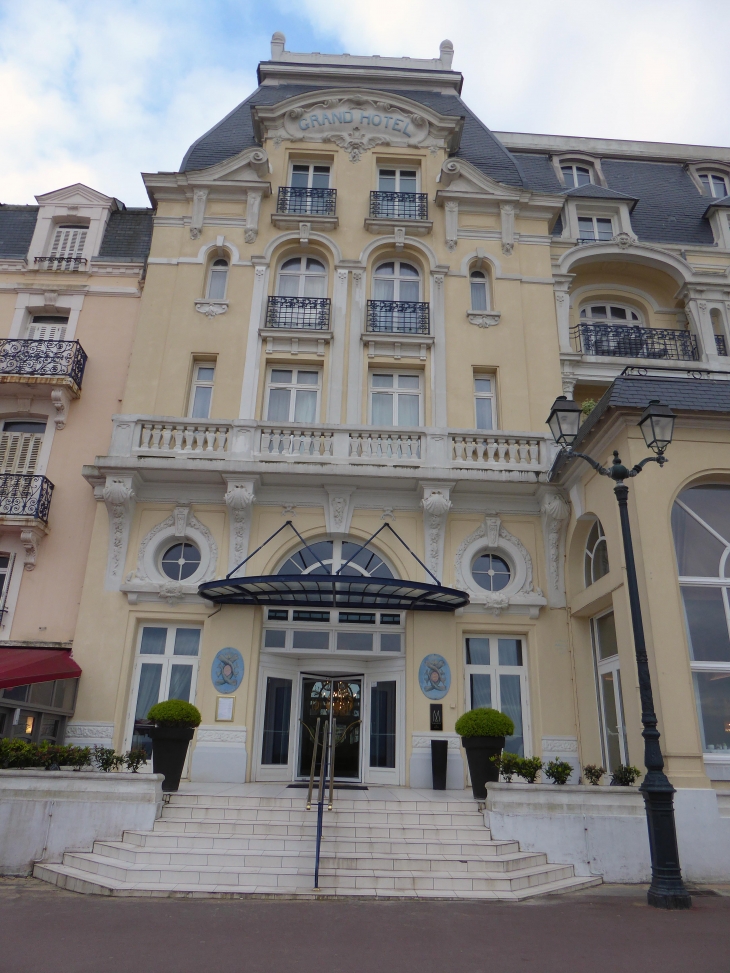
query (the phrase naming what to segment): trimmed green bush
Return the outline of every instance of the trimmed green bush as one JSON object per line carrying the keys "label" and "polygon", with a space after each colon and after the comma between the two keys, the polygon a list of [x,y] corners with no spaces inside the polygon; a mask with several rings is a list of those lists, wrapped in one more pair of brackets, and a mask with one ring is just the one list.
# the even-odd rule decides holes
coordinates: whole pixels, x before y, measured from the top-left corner
{"label": "trimmed green bush", "polygon": [[39,745],[19,739],[3,738],[0,742],[0,768],[26,769],[42,767],[47,770],[70,766],[77,770],[91,762],[91,750],[87,747],[78,747],[70,745],[56,745],[44,742]]}
{"label": "trimmed green bush", "polygon": [[464,714],[456,721],[455,730],[462,737],[496,737],[511,736],[514,732],[514,722],[505,714],[492,708],[483,707],[471,710]]}
{"label": "trimmed green bush", "polygon": [[506,782],[511,783],[514,776],[518,773],[518,769],[523,759],[518,755],[504,751],[503,752],[490,758],[498,767],[502,776]]}
{"label": "trimmed green bush", "polygon": [[615,786],[633,786],[637,780],[641,777],[641,771],[636,767],[629,765],[619,765],[612,773],[611,784]]}
{"label": "trimmed green bush", "polygon": [[521,758],[516,768],[516,772],[518,776],[523,778],[527,783],[535,783],[538,775],[543,767],[542,760],[536,756],[529,758]]}
{"label": "trimmed green bush", "polygon": [[558,759],[554,759],[547,764],[544,769],[544,775],[558,785],[565,785],[572,774],[573,769],[571,764],[566,761]]}
{"label": "trimmed green bush", "polygon": [[147,719],[159,726],[198,727],[202,719],[200,711],[193,704],[180,700],[168,700],[157,704],[151,708],[147,715]]}
{"label": "trimmed green bush", "polygon": [[604,767],[590,764],[592,765],[586,765],[583,769],[583,775],[585,779],[590,785],[597,786],[599,785],[602,778],[605,775],[606,771]]}

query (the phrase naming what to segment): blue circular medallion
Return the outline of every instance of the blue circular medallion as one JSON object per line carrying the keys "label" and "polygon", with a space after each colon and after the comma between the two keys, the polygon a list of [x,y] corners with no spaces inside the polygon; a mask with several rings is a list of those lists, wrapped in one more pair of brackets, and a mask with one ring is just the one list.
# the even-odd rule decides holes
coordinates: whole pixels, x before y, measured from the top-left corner
{"label": "blue circular medallion", "polygon": [[449,692],[451,681],[451,676],[449,664],[444,657],[438,654],[428,654],[423,660],[419,668],[419,684],[422,691],[427,698],[434,700],[442,699]]}
{"label": "blue circular medallion", "polygon": [[244,661],[241,654],[236,648],[227,647],[220,650],[214,658],[211,670],[211,676],[214,687],[218,692],[226,694],[235,692],[241,684],[244,674]]}

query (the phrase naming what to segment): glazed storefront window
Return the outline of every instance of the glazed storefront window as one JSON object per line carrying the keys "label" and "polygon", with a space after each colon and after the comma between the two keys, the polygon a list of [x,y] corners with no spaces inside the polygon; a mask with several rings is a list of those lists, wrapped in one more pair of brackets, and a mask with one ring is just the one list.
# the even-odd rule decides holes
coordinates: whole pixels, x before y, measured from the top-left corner
{"label": "glazed storefront window", "polygon": [[672,525],[686,626],[693,682],[703,748],[707,752],[730,752],[730,600],[730,487],[725,485],[704,485],[685,490],[675,502],[672,513]]}

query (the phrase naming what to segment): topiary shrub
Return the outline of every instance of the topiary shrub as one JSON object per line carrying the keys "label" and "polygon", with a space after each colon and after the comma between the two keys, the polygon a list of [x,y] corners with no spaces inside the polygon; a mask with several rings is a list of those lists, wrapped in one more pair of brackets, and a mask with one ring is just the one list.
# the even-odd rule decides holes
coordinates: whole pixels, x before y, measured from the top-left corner
{"label": "topiary shrub", "polygon": [[628,765],[620,765],[612,772],[611,785],[617,786],[632,786],[641,776],[641,771],[636,767]]}
{"label": "topiary shrub", "polygon": [[583,775],[585,779],[590,785],[597,786],[599,785],[602,778],[606,773],[605,768],[594,765],[586,765],[583,770]]}
{"label": "topiary shrub", "polygon": [[153,706],[147,714],[147,719],[159,726],[196,727],[200,724],[202,718],[200,711],[193,705],[183,700],[167,700]]}
{"label": "topiary shrub", "polygon": [[544,769],[544,775],[558,785],[565,785],[570,777],[573,769],[571,764],[566,761],[555,759],[547,763]]}
{"label": "topiary shrub", "polygon": [[520,758],[516,771],[517,775],[521,777],[528,783],[535,783],[538,775],[543,767],[542,760],[536,756],[529,758]]}
{"label": "topiary shrub", "polygon": [[465,713],[456,721],[455,730],[462,737],[496,737],[511,736],[514,732],[514,722],[505,714],[492,708],[483,707],[471,710]]}

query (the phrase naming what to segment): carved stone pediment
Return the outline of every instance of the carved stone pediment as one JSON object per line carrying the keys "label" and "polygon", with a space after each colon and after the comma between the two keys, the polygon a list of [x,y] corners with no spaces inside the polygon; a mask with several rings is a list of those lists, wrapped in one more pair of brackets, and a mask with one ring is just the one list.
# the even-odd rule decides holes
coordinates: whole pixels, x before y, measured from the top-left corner
{"label": "carved stone pediment", "polygon": [[363,153],[379,145],[443,148],[453,152],[458,147],[463,121],[456,116],[443,116],[407,98],[389,94],[385,97],[378,92],[334,89],[324,97],[322,91],[301,95],[272,106],[257,106],[253,111],[255,131],[258,139],[272,138],[277,145],[284,141],[330,142],[347,150],[352,162],[359,161]]}
{"label": "carved stone pediment", "polygon": [[466,195],[493,196],[502,201],[518,201],[521,195],[519,191],[501,184],[479,170],[471,164],[461,159],[448,159],[442,165],[438,180],[440,187],[437,196],[437,202],[443,203],[445,199],[462,194]]}

